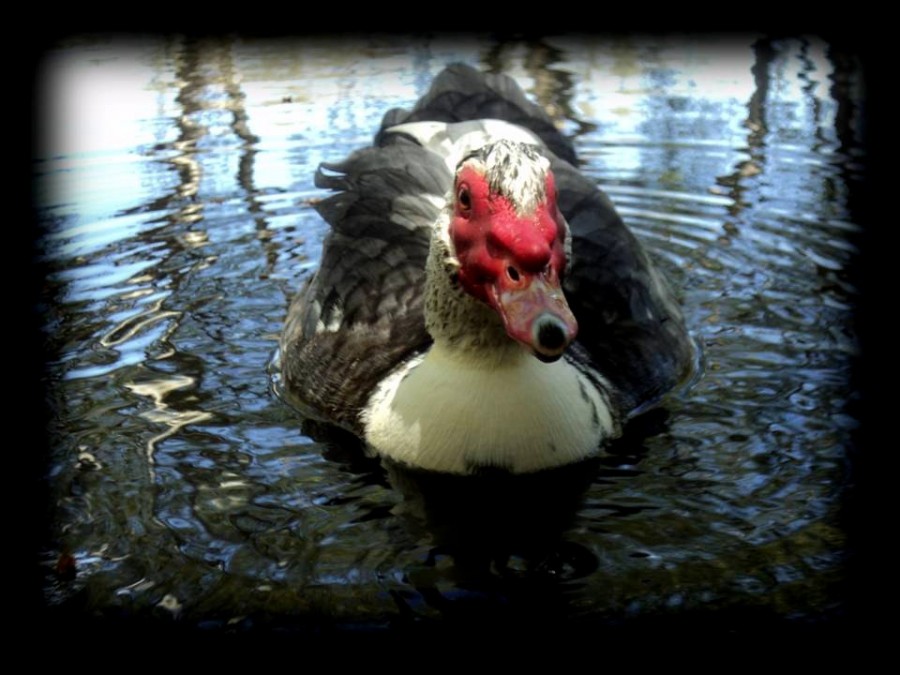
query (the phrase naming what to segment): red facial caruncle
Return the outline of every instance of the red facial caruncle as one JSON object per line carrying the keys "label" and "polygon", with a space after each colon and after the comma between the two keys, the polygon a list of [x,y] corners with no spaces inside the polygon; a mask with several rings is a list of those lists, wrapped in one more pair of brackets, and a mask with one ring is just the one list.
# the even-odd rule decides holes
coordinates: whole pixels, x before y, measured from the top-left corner
{"label": "red facial caruncle", "polygon": [[[577,323],[568,306],[560,284],[566,265],[565,247],[566,225],[557,205],[553,174],[547,169],[542,194],[513,197],[493,189],[479,161],[464,163],[457,174],[455,189],[455,205],[449,231],[460,265],[458,281],[467,292],[495,309],[501,317],[508,335],[525,346],[543,361],[554,361],[560,357],[577,333]],[[512,191],[515,180],[509,180],[507,192]]]}

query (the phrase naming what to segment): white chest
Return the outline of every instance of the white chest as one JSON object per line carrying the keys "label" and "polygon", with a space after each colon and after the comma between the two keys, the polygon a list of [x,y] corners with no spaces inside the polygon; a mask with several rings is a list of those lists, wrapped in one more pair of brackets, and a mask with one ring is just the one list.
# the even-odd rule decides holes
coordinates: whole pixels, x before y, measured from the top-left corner
{"label": "white chest", "polygon": [[443,472],[466,473],[479,466],[503,467],[517,473],[536,471],[577,461],[597,453],[603,440],[612,436],[616,427],[603,396],[581,372],[565,360],[545,364],[517,348],[512,357],[493,362],[463,358],[436,345],[426,354],[394,372],[372,395],[363,418],[366,442],[379,454],[416,467]]}

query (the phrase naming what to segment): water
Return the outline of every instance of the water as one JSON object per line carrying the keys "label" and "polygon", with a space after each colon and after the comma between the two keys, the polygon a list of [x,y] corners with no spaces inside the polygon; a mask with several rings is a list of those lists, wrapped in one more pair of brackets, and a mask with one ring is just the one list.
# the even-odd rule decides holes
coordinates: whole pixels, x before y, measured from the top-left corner
{"label": "water", "polygon": [[[863,176],[861,76],[853,59],[817,39],[768,42],[734,36],[720,42],[616,38],[511,42],[373,39],[353,42],[78,38],[46,53],[38,80],[44,114],[35,163],[39,260],[47,271],[40,302],[45,338],[50,453],[45,471],[51,524],[41,550],[43,602],[54,617],[243,632],[465,627],[503,621],[519,625],[702,625],[724,631],[767,625],[830,625],[846,615],[847,530],[843,526],[855,395],[849,377],[858,348],[851,321],[857,293],[850,273],[860,232],[852,209]],[[307,424],[272,393],[266,370],[290,299],[318,262],[325,227],[311,207],[314,168],[367,143],[386,109],[410,105],[449,61],[462,61],[511,73],[573,136],[586,173],[605,189],[682,296],[688,322],[704,349],[705,373],[693,388],[640,419],[595,462],[538,477],[428,478],[367,459],[353,440]]]}

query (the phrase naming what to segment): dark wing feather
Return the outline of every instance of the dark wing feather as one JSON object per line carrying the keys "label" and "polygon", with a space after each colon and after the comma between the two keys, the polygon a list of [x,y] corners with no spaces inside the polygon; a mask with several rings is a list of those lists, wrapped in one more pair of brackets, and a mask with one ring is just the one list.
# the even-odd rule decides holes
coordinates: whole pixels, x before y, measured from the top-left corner
{"label": "dark wing feather", "polygon": [[525,128],[535,133],[555,155],[573,164],[577,161],[574,149],[570,141],[561,134],[545,111],[527,98],[517,83],[511,78],[502,74],[482,73],[466,64],[453,64],[444,69],[434,80],[428,92],[419,100],[411,111],[396,109],[390,110],[384,117],[376,143],[380,145],[384,130],[394,125],[423,121],[453,123],[485,119],[499,119]]}
{"label": "dark wing feather", "polygon": [[290,307],[281,345],[286,390],[305,410],[359,432],[358,415],[372,389],[393,367],[429,344],[423,313],[424,271],[432,230],[439,208],[436,202],[443,198],[453,179],[442,160],[415,144],[360,150],[341,164],[323,165],[316,177],[316,185],[340,191],[320,203],[316,208],[333,229],[325,241],[320,269]]}
{"label": "dark wing feather", "polygon": [[694,364],[694,344],[687,330],[680,310],[666,282],[654,268],[638,240],[626,227],[607,196],[568,163],[551,159],[559,195],[560,208],[569,223],[572,237],[572,255],[567,268],[564,287],[569,304],[579,323],[578,341],[573,350],[610,381],[618,393],[619,405],[626,412],[653,402],[688,376]]}

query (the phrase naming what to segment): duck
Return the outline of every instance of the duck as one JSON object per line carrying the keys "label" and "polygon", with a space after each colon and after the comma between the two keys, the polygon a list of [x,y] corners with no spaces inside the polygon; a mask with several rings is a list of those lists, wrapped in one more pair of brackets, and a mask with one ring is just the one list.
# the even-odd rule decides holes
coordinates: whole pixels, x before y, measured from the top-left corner
{"label": "duck", "polygon": [[373,455],[412,469],[450,474],[471,474],[490,469],[521,475],[561,467],[597,456],[608,442],[620,436],[627,420],[660,402],[664,395],[686,382],[695,369],[696,348],[675,295],[634,234],[628,229],[605,193],[579,170],[574,146],[510,76],[453,63],[440,72],[413,108],[388,110],[370,146],[359,149],[342,161],[320,165],[314,184],[332,193],[314,206],[329,226],[318,267],[290,304],[278,348],[284,396],[306,417],[353,432]]}

